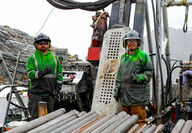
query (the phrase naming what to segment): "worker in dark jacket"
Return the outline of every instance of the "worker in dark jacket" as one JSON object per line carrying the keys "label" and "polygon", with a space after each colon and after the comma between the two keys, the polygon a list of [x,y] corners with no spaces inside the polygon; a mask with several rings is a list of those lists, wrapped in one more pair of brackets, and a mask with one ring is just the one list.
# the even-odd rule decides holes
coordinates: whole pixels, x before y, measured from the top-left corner
{"label": "worker in dark jacket", "polygon": [[120,101],[120,102],[122,106],[122,110],[127,112],[127,113],[132,115],[135,114],[139,117],[138,123],[141,125],[147,123],[145,105],[147,105],[149,102],[150,95],[149,84],[148,84],[152,75],[152,65],[150,57],[143,51],[139,49],[141,39],[139,35],[135,30],[132,30],[128,32],[128,34],[124,37],[124,41],[123,45],[125,49],[126,48],[127,51],[121,57],[121,61],[117,76],[116,83],[116,88],[114,89],[114,93],[116,100]]}
{"label": "worker in dark jacket", "polygon": [[55,100],[55,96],[58,95],[60,90],[62,86],[62,82],[63,78],[62,73],[62,68],[58,58],[48,49],[51,47],[51,41],[49,37],[44,34],[41,33],[36,37],[34,41],[34,45],[36,49],[35,53],[33,54],[28,58],[26,68],[28,76],[30,80],[30,88],[29,93],[30,91],[29,107],[29,111],[31,115],[32,120],[38,117],[38,102],[41,101],[46,101],[47,103],[47,107],[48,113],[52,112],[53,110]]}

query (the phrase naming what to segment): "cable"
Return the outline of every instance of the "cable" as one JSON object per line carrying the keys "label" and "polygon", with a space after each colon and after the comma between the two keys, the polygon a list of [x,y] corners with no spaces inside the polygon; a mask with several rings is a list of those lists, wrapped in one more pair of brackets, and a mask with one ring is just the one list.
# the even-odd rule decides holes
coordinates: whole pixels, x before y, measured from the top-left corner
{"label": "cable", "polygon": [[55,8],[53,7],[52,9],[46,18],[45,22],[44,23],[38,31],[35,36],[37,36],[37,35],[42,29],[45,25],[50,16]]}
{"label": "cable", "polygon": [[[9,102],[16,107],[23,109],[28,109],[28,107],[21,106],[16,104],[11,101]],[[8,101],[8,100],[10,93],[8,93],[6,97],[7,101]]]}
{"label": "cable", "polygon": [[47,0],[50,4],[57,8],[66,10],[73,9],[80,9],[90,11],[97,11],[103,9],[109,5],[110,4],[118,0],[100,0],[93,2],[78,2],[71,0]]}

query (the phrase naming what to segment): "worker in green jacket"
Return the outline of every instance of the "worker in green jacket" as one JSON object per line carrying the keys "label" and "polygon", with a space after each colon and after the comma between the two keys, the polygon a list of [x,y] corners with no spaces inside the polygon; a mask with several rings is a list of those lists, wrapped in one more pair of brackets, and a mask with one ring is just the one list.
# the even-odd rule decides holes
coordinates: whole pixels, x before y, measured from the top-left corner
{"label": "worker in green jacket", "polygon": [[38,117],[38,102],[41,101],[46,101],[47,103],[47,109],[48,113],[52,112],[53,110],[55,100],[55,96],[58,96],[62,86],[63,75],[62,74],[62,68],[58,58],[51,52],[49,48],[51,47],[51,42],[50,38],[46,35],[42,33],[36,37],[34,41],[34,45],[36,49],[35,53],[33,54],[28,58],[26,68],[28,76],[30,80],[30,91],[29,89],[30,96],[28,106],[31,117],[31,121],[32,120]]}
{"label": "worker in green jacket", "polygon": [[152,65],[150,57],[143,51],[139,49],[141,39],[137,31],[133,30],[130,30],[124,38],[124,40],[123,47],[126,48],[126,53],[124,53],[121,57],[121,61],[117,76],[116,83],[116,88],[114,89],[114,93],[116,100],[120,102],[122,106],[122,110],[127,112],[127,113],[132,115],[135,114],[139,117],[138,123],[141,124],[139,125],[147,123],[145,105],[147,105],[149,102],[150,95],[149,84],[148,84],[152,75]]}

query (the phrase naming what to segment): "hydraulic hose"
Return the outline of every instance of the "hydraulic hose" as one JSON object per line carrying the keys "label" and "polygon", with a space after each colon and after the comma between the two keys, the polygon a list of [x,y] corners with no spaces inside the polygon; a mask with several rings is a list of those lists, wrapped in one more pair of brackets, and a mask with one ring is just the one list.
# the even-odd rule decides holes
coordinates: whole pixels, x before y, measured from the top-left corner
{"label": "hydraulic hose", "polygon": [[118,1],[116,0],[100,0],[93,2],[78,2],[71,0],[47,0],[50,4],[57,8],[66,10],[73,9],[80,9],[90,11],[97,11],[103,9],[115,1]]}
{"label": "hydraulic hose", "polygon": [[[22,87],[27,85],[8,85],[0,89],[0,92],[5,89],[9,87]],[[11,104],[19,108],[24,109],[28,109],[28,108],[21,106],[18,105],[10,101]],[[10,92],[9,92],[6,97],[6,98],[8,102],[9,98]],[[27,90],[18,90],[21,91],[29,91]],[[14,90],[13,93],[16,93]],[[17,92],[18,92],[18,91],[17,90]]]}
{"label": "hydraulic hose", "polygon": [[[24,109],[29,109],[26,107],[24,107],[16,104],[11,101],[10,102],[11,104],[19,108]],[[10,93],[8,93],[6,97],[6,98],[8,102],[9,98]],[[14,92],[13,91],[13,93],[14,93]]]}

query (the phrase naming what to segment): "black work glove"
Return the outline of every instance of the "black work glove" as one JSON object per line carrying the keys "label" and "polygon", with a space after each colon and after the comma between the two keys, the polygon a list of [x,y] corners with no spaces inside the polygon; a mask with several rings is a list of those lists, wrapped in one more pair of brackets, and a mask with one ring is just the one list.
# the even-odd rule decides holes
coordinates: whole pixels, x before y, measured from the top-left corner
{"label": "black work glove", "polygon": [[114,97],[117,102],[118,102],[120,97],[120,93],[119,88],[115,88],[114,91]]}
{"label": "black work glove", "polygon": [[48,74],[53,72],[51,68],[47,65],[45,69],[43,70],[38,71],[38,77],[40,78],[47,74]]}
{"label": "black work glove", "polygon": [[60,91],[62,88],[62,84],[58,83],[56,83],[55,90],[53,92],[54,97],[57,99],[59,99],[61,96]]}
{"label": "black work glove", "polygon": [[60,97],[60,92],[58,91],[53,91],[53,96],[57,99],[61,98]]}

